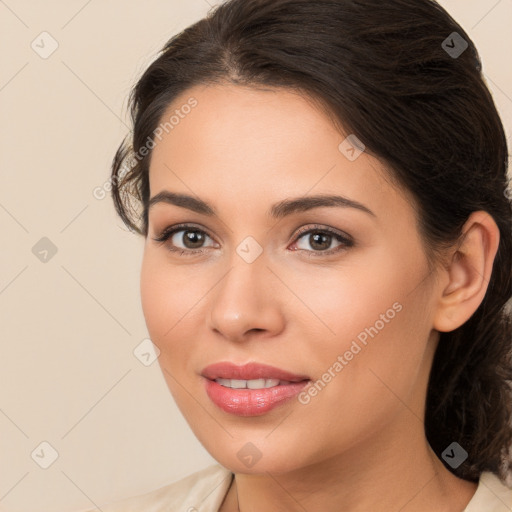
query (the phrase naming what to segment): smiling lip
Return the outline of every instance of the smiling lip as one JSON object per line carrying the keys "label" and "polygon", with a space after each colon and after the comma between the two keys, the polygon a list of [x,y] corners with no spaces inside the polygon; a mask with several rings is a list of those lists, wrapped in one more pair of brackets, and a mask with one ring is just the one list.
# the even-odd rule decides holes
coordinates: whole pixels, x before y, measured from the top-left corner
{"label": "smiling lip", "polygon": [[[257,416],[267,413],[275,407],[282,404],[298,394],[307,384],[310,380],[308,376],[294,374],[272,366],[256,363],[251,363],[241,366],[226,362],[221,362],[205,367],[200,374],[205,378],[206,393],[213,403],[226,412],[240,416]],[[261,389],[233,388],[227,387],[215,381],[215,379],[243,380],[272,379],[280,381],[278,385]]]}
{"label": "smiling lip", "polygon": [[214,380],[218,378],[227,379],[235,379],[248,380],[265,378],[266,379],[278,379],[282,381],[299,382],[305,380],[309,380],[309,377],[304,375],[297,375],[275,367],[263,364],[255,363],[249,363],[241,366],[228,362],[220,362],[206,367],[202,370],[201,375],[210,380]]}

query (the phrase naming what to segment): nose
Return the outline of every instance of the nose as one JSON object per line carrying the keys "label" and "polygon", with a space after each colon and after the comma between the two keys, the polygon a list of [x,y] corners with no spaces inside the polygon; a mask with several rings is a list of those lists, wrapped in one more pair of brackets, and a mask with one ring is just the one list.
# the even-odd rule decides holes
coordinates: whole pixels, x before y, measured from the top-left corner
{"label": "nose", "polygon": [[262,337],[273,337],[284,329],[284,317],[279,298],[283,292],[281,283],[267,267],[264,258],[260,256],[255,262],[247,263],[242,260],[235,262],[215,288],[215,293],[211,294],[210,300],[209,327],[231,341],[242,342],[256,335]]}

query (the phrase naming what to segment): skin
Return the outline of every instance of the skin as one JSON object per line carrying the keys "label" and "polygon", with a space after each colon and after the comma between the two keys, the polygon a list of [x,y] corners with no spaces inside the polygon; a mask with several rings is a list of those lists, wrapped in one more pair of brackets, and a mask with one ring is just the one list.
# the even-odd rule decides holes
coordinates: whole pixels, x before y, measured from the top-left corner
{"label": "skin", "polygon": [[[451,331],[466,322],[484,298],[499,240],[499,230],[487,212],[474,212],[464,227],[465,243],[446,252],[443,263],[429,270],[424,243],[419,234],[413,199],[407,193],[392,186],[381,163],[365,151],[352,162],[337,148],[345,137],[308,98],[284,89],[262,91],[241,86],[220,84],[190,88],[170,105],[166,118],[193,96],[199,104],[155,145],[150,166],[150,197],[164,190],[190,194],[210,203],[219,215],[211,217],[170,204],[156,203],[149,211],[149,225],[141,272],[141,300],[149,334],[160,350],[159,364],[173,397],[198,439],[214,458],[237,475],[221,508],[222,512],[289,511],[319,510],[353,512],[373,510],[395,512],[460,511],[465,507],[476,491],[476,484],[455,477],[432,452],[424,433],[424,406],[429,374],[440,331]],[[206,396],[201,369],[218,361],[265,363],[318,380],[349,347],[358,334],[373,325],[396,301],[403,307],[306,406],[293,399],[262,416],[241,418],[222,411]],[[293,197],[336,193],[368,206],[374,216],[354,208],[323,207],[293,214],[277,221],[265,215],[272,204]],[[154,240],[165,228],[180,223],[192,223],[205,232],[204,253],[187,257],[170,251],[169,246],[192,250],[180,232],[163,244]],[[347,248],[335,238],[322,249],[315,246],[310,234],[297,239],[298,228],[317,224],[351,235],[355,245]],[[253,263],[246,263],[235,250],[247,236],[252,236],[264,251]],[[261,452],[261,459],[250,469],[236,455],[249,441]]]}

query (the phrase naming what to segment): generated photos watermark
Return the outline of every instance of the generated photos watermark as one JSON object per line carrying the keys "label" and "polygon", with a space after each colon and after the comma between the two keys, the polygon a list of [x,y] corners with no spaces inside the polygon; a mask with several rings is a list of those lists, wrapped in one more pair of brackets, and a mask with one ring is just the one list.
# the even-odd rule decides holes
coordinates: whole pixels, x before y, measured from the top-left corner
{"label": "generated photos watermark", "polygon": [[114,185],[117,185],[127,172],[131,170],[135,165],[146,157],[156,145],[156,138],[160,141],[165,133],[168,133],[176,127],[198,104],[197,98],[191,97],[173,112],[166,121],[160,123],[151,136],[148,137],[146,141],[132,156],[130,165],[124,164],[118,176],[114,176],[105,181],[103,185],[95,187],[92,192],[95,199],[100,200],[104,199],[111,190]]}
{"label": "generated photos watermark", "polygon": [[364,347],[368,345],[369,337],[373,338],[378,335],[403,308],[402,304],[395,302],[386,312],[380,315],[379,319],[375,321],[374,325],[366,328],[357,335],[357,339],[352,340],[350,348],[341,355],[339,355],[333,363],[321,377],[315,382],[308,385],[298,396],[298,400],[301,404],[305,405],[309,404],[312,398],[318,395],[326,386],[335,377],[344,369],[355,356],[361,352]]}

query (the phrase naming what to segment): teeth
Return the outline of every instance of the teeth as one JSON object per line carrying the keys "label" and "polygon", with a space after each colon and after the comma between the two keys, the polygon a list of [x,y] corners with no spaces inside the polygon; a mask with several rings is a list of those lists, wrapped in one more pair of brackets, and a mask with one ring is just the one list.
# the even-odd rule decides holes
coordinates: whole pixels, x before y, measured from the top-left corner
{"label": "teeth", "polygon": [[261,389],[273,387],[277,386],[281,384],[288,384],[288,381],[281,381],[278,379],[255,379],[251,380],[229,379],[223,379],[219,378],[214,381],[225,387],[236,389]]}
{"label": "teeth", "polygon": [[278,386],[280,383],[279,379],[254,379],[256,380],[251,380],[245,381],[246,383],[246,387],[249,389],[257,389],[268,388],[276,386]]}

